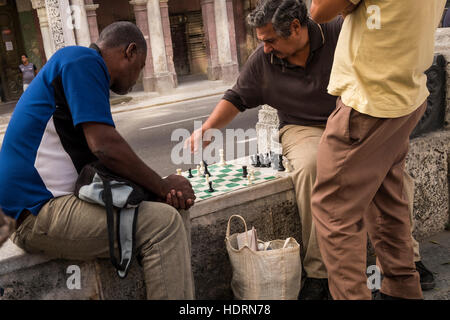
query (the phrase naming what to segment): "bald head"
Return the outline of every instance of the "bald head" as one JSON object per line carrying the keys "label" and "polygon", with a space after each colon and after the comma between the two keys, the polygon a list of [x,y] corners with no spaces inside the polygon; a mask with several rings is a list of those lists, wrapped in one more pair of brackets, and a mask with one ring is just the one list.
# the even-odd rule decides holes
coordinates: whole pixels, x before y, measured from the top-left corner
{"label": "bald head", "polygon": [[102,31],[96,44],[100,49],[101,54],[107,66],[111,78],[110,89],[117,94],[125,94],[131,91],[145,65],[147,53],[147,46],[146,41],[142,33],[137,26],[132,23],[124,21],[120,21],[111,24]]}
{"label": "bald head", "polygon": [[100,48],[106,49],[119,48],[127,48],[130,43],[135,43],[137,51],[141,53],[147,53],[147,46],[146,41],[142,33],[138,27],[134,24],[130,22],[126,21],[119,21],[111,24],[104,28],[99,37],[97,44]]}

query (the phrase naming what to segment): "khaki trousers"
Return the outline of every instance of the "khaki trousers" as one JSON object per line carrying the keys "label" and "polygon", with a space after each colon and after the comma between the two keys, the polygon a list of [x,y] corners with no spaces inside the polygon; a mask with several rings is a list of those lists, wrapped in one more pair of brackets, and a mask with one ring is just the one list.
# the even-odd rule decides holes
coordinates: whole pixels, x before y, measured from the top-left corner
{"label": "khaki trousers", "polygon": [[[316,231],[312,217],[311,208],[311,196],[316,177],[316,164],[317,152],[320,140],[324,131],[325,127],[313,126],[287,125],[281,129],[279,134],[284,156],[288,159],[294,170],[291,175],[295,189],[297,202],[302,228],[302,239],[304,251],[303,255],[303,267],[308,277],[322,279],[328,278],[327,271],[321,255],[317,241]],[[411,231],[412,233],[414,220],[413,213],[414,181],[408,173],[404,170],[405,198],[407,199],[410,211]],[[419,246],[418,242],[411,236],[414,246],[415,261],[420,261]]]}
{"label": "khaki trousers", "polygon": [[330,116],[319,146],[317,156],[317,175],[311,201],[313,217],[316,227],[318,241],[323,260],[328,271],[329,288],[334,299],[371,299],[371,293],[366,284],[366,242],[368,233],[384,275],[381,292],[394,297],[414,299],[423,299],[418,273],[415,269],[413,243],[411,236],[410,209],[405,199],[404,174],[405,159],[409,148],[409,136],[426,109],[426,102],[410,115],[398,118],[387,119],[377,118],[362,114],[344,104],[338,98],[337,107]]}
{"label": "khaki trousers", "polygon": [[[190,224],[188,211],[178,211],[169,205],[156,202],[143,202],[140,207],[136,227],[136,235],[135,240],[137,252],[142,261],[148,299],[194,299],[194,285],[191,267],[190,244]],[[11,237],[14,243],[29,253],[38,253],[47,255],[57,258],[73,260],[88,260],[96,258],[109,258],[109,247],[105,208],[100,206],[83,201],[72,195],[52,199],[41,209],[37,217],[30,214]]]}

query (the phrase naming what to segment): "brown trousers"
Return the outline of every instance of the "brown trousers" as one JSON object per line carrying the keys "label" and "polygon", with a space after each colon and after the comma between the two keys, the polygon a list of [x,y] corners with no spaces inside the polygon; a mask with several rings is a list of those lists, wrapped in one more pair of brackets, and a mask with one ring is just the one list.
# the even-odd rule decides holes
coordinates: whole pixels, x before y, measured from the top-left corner
{"label": "brown trousers", "polygon": [[[302,263],[303,269],[310,278],[326,279],[328,276],[319,248],[314,223],[312,219],[311,206],[311,196],[316,177],[316,162],[317,152],[320,140],[325,129],[325,126],[314,126],[286,125],[279,131],[279,138],[282,145],[283,155],[288,159],[294,170],[291,174],[296,194],[296,198],[302,229],[302,244],[303,242]],[[413,232],[414,224],[413,205],[414,199],[414,179],[404,170],[404,195],[408,202],[410,212],[411,230],[411,234]],[[414,251],[414,261],[420,261],[419,244],[413,237]]]}
{"label": "brown trousers", "polygon": [[[136,226],[136,250],[141,258],[148,299],[157,300],[165,299],[174,300],[189,300],[195,298],[193,274],[192,275],[190,246],[191,242],[190,227],[190,216],[189,211],[183,210],[178,211],[167,204],[155,202],[142,202],[139,209]],[[44,205],[37,216],[29,215],[12,236],[13,242],[27,252],[42,254],[58,258],[72,260],[89,260],[97,258],[109,258],[109,247],[105,207],[83,201],[72,195],[52,199]]]}
{"label": "brown trousers", "polygon": [[423,298],[418,274],[415,268],[413,246],[408,204],[404,196],[403,172],[409,145],[409,136],[426,109],[426,103],[409,115],[398,118],[376,118],[360,113],[344,104],[338,98],[337,107],[330,116],[319,146],[317,157],[317,175],[311,201],[313,218],[315,223],[320,250],[328,273],[330,291],[334,299],[371,299],[371,293],[367,286],[366,267],[366,246],[368,233],[384,275],[381,291],[388,295],[401,298],[418,299]]}

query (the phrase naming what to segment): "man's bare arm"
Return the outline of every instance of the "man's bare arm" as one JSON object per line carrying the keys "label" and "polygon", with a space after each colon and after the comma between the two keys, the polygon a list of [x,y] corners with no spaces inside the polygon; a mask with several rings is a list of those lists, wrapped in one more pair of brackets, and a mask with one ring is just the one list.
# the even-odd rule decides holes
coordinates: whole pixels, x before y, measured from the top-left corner
{"label": "man's bare arm", "polygon": [[[89,148],[104,165],[115,173],[140,185],[156,195],[162,200],[175,207],[185,209],[193,204],[195,197],[189,182],[184,178],[180,176],[170,176],[163,180],[159,175],[145,164],[135,153],[114,127],[105,124],[97,123],[83,123],[82,126]],[[175,195],[174,190],[178,193],[178,199],[172,199]],[[180,198],[184,203],[178,203]],[[168,195],[172,192],[172,197]],[[168,198],[172,200],[167,201]]]}
{"label": "man's bare arm", "polygon": [[348,0],[312,0],[311,7],[310,12],[311,10],[311,15],[312,19],[318,23],[324,23],[330,21],[340,14],[346,15],[350,13],[355,10],[357,6]]}

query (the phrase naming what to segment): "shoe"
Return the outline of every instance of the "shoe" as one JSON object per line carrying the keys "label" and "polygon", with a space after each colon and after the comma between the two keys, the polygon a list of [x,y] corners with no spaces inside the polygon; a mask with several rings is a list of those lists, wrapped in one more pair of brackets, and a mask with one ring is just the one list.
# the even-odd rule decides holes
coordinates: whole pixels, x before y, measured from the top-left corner
{"label": "shoe", "polygon": [[385,294],[378,290],[376,290],[372,292],[372,300],[405,300],[418,301],[423,299],[408,299],[395,297]]}
{"label": "shoe", "polygon": [[332,298],[328,286],[328,279],[306,278],[304,285],[300,292],[298,299],[301,300],[332,300]]}
{"label": "shoe", "polygon": [[378,290],[376,290],[372,292],[372,300],[406,300],[404,299],[395,297],[387,295]]}
{"label": "shoe", "polygon": [[417,261],[419,262],[415,262],[417,272],[419,273],[420,277],[420,282],[422,290],[423,291],[427,291],[433,289],[435,286],[435,282],[433,274],[430,270],[427,269],[421,261]]}

